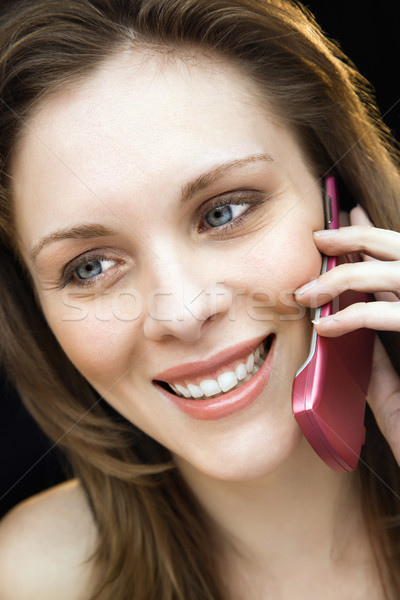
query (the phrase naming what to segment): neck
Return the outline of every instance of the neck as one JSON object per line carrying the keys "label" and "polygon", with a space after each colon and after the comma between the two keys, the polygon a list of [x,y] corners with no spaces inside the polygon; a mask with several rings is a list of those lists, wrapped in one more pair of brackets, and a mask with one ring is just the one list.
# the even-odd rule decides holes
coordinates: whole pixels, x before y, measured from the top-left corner
{"label": "neck", "polygon": [[[337,562],[347,565],[371,559],[369,547],[362,520],[354,473],[335,473],[323,464],[304,440],[300,444],[293,456],[273,472],[262,478],[244,482],[217,480],[196,471],[181,459],[177,459],[177,464],[187,482],[221,533],[221,554],[224,558],[223,572],[230,572],[229,578],[235,577],[234,573],[247,572],[254,582],[256,572],[267,574],[269,581],[280,582],[293,578],[295,573],[309,581],[315,579],[315,573],[320,573],[319,566]],[[250,593],[242,597],[252,598]],[[294,595],[289,597],[297,598],[302,596]]]}

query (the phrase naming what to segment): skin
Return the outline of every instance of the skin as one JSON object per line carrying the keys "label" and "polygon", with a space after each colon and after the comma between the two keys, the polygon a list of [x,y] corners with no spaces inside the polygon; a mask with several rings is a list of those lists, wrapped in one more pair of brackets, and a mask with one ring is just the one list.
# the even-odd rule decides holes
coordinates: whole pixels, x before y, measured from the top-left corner
{"label": "skin", "polygon": [[[170,449],[185,478],[225,536],[221,546],[221,568],[231,588],[231,599],[258,599],[272,593],[274,598],[318,598],[329,589],[333,598],[382,598],[350,474],[335,474],[319,460],[301,434],[291,412],[291,387],[294,375],[307,356],[310,336],[310,316],[300,305],[310,305],[317,290],[332,293],[348,281],[341,266],[325,276],[311,289],[302,289],[293,300],[296,289],[319,276],[322,252],[333,253],[360,249],[367,251],[372,229],[354,226],[325,238],[314,233],[323,228],[321,188],[309,169],[294,134],[270,111],[260,105],[251,83],[232,67],[201,55],[189,68],[183,60],[145,53],[123,52],[78,85],[48,98],[26,127],[13,166],[15,209],[22,253],[32,275],[37,295],[49,324],[70,359],[107,401],[128,419]],[[259,398],[243,411],[212,422],[193,419],[166,401],[152,381],[159,371],[194,360],[204,360],[237,343],[268,334],[276,336],[271,374]],[[210,230],[205,221],[214,197],[219,197],[218,205],[246,201],[240,223],[231,229]],[[85,254],[104,260],[105,272],[89,288],[76,285],[76,258]],[[112,231],[108,235],[40,242],[60,229],[94,223]],[[180,195],[192,180],[226,163],[230,165],[181,207]],[[320,333],[333,335],[343,332],[337,322],[316,324]],[[343,330],[351,330],[364,308],[357,307],[352,318],[340,315]],[[8,520],[8,542],[18,526],[18,514]],[[71,598],[85,596],[84,578],[81,586],[70,587]],[[46,552],[60,552],[62,539],[46,544]],[[53,508],[41,513],[44,524],[59,509],[55,499]],[[59,280],[67,262],[73,279]],[[376,292],[380,262],[376,262],[372,288]],[[74,560],[80,562],[88,553],[78,548]],[[387,366],[377,368],[378,376],[387,377]],[[39,590],[45,599],[55,590]],[[373,315],[365,323],[375,328]],[[89,516],[84,529],[92,532]],[[33,575],[29,585],[40,585]],[[390,384],[399,385],[391,372]],[[72,562],[64,561],[66,573]]]}
{"label": "skin", "polygon": [[[324,225],[320,187],[308,169],[293,135],[250,101],[249,90],[238,84],[238,76],[225,75],[220,65],[207,64],[188,70],[183,62],[126,53],[104,67],[76,90],[53,97],[31,121],[13,168],[15,206],[22,247],[46,318],[67,355],[94,387],[123,415],[195,469],[215,478],[238,480],[259,478],[286,461],[302,439],[291,412],[291,381],[308,353],[310,324],[307,312],[293,309],[293,290],[319,273],[321,258],[313,240],[313,232]],[[190,418],[166,401],[152,381],[160,371],[191,361],[204,360],[238,343],[273,333],[276,337],[272,374],[259,400],[241,414],[209,423]],[[69,261],[99,248],[97,254],[116,263],[86,289],[72,281],[64,287],[59,275]],[[211,199],[224,194],[221,202],[236,202],[238,194],[253,206],[240,226],[223,231],[202,230]],[[68,239],[45,245],[33,261],[28,256],[44,236],[81,223],[99,224],[116,232],[104,238]],[[180,207],[181,189],[209,170],[234,161],[263,156],[270,156],[230,169]],[[289,295],[282,304],[279,300],[281,293]]]}
{"label": "skin", "polygon": [[60,600],[86,600],[92,590],[96,575],[96,569],[89,560],[96,547],[96,529],[83,491],[77,481],[70,481],[34,497],[26,501],[14,509],[3,519],[0,529],[0,598],[4,600],[13,599],[26,600],[58,598]]}
{"label": "skin", "polygon": [[[311,306],[320,294],[336,295],[347,289],[374,293],[377,302],[353,305],[335,315],[335,319],[321,319],[315,326],[318,333],[325,336],[338,336],[360,327],[366,327],[377,330],[400,331],[400,308],[399,301],[400,279],[400,236],[397,232],[374,228],[362,208],[357,206],[350,214],[351,227],[342,227],[328,235],[323,231],[314,233],[315,242],[320,251],[329,255],[338,255],[356,251],[364,254],[364,262],[358,265],[344,264],[314,280],[296,291],[296,300],[307,306]],[[400,463],[400,380],[378,338],[376,338],[371,380],[368,392],[368,400],[380,428],[387,440],[399,465]]]}

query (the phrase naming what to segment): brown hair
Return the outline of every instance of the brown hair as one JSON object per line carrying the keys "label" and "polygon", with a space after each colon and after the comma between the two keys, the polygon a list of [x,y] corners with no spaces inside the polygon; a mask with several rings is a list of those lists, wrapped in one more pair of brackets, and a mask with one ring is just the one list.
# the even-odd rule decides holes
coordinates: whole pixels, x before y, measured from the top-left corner
{"label": "brown hair", "polygon": [[[366,83],[333,43],[325,38],[309,13],[297,3],[286,0],[67,0],[13,0],[2,3],[0,18],[0,216],[1,262],[0,319],[1,325],[0,358],[22,398],[45,432],[64,448],[87,493],[99,530],[98,562],[103,565],[102,578],[92,598],[120,600],[222,600],[224,593],[215,568],[215,544],[207,518],[171,463],[169,453],[113,411],[96,394],[68,360],[46,324],[24,268],[17,256],[7,168],[22,128],[39,101],[51,91],[84,76],[109,55],[130,43],[172,47],[194,45],[228,58],[254,80],[281,117],[298,133],[311,165],[319,176],[333,171],[347,191],[350,206],[354,197],[366,209],[376,226],[400,230],[400,178],[391,141],[368,94]],[[367,439],[358,471],[364,513],[382,572],[382,581],[388,596],[400,599],[400,560],[395,538],[399,536],[400,474],[391,452],[369,411],[367,415]],[[389,334],[382,336],[395,366],[400,373],[399,340]]]}

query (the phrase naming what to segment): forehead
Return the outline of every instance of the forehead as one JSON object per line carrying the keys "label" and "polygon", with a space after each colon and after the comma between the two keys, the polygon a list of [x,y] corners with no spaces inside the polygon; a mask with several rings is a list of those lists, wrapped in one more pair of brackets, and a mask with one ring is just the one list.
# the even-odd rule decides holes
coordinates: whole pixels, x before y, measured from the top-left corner
{"label": "forehead", "polygon": [[141,47],[122,51],[101,64],[93,72],[82,79],[74,80],[51,93],[39,105],[32,116],[22,129],[19,148],[34,150],[40,147],[45,148],[47,140],[52,140],[59,150],[70,150],[74,143],[81,146],[90,144],[91,140],[108,142],[115,138],[122,140],[130,134],[131,145],[157,141],[157,136],[167,135],[170,129],[179,133],[204,127],[207,132],[210,118],[218,118],[221,128],[232,118],[233,111],[243,112],[243,107],[257,102],[260,96],[254,83],[245,77],[234,64],[219,57],[206,55],[198,51],[170,50],[154,50]]}
{"label": "forehead", "polygon": [[273,153],[278,165],[301,153],[290,132],[280,126],[273,114],[261,105],[258,91],[253,83],[228,62],[196,53],[189,55],[141,51],[126,50],[108,60],[89,76],[71,86],[66,86],[47,98],[25,126],[12,168],[16,221],[22,237],[29,244],[33,243],[31,222],[44,236],[50,228],[70,225],[79,209],[79,220],[91,220],[93,216],[93,200],[99,201],[95,209],[100,212],[110,205],[111,198],[116,210],[126,210],[126,198],[131,201],[155,198],[164,202],[175,196],[187,182],[213,166],[249,154]]}

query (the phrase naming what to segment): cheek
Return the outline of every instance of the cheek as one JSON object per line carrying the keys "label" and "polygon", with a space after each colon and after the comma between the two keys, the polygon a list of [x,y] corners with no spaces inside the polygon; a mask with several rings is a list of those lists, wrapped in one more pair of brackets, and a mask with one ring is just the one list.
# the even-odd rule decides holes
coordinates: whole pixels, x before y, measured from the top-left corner
{"label": "cheek", "polygon": [[134,341],[138,338],[135,324],[125,322],[114,315],[96,311],[93,306],[83,303],[79,305],[75,304],[72,311],[71,306],[60,308],[59,302],[52,302],[48,300],[42,305],[48,323],[59,343],[70,360],[86,379],[95,386],[109,386],[116,382],[122,375],[128,371],[137,358],[135,356],[135,346]]}
{"label": "cheek", "polygon": [[[321,255],[314,243],[311,229],[305,230],[301,234],[296,227],[290,231],[286,228],[283,235],[278,231],[261,242],[244,257],[236,262],[235,273],[241,272],[241,286],[246,289],[249,299],[257,306],[277,309],[281,313],[288,313],[299,310],[300,306],[294,300],[293,292],[303,284],[319,276],[321,265]],[[304,315],[304,310],[302,306],[301,310]]]}

